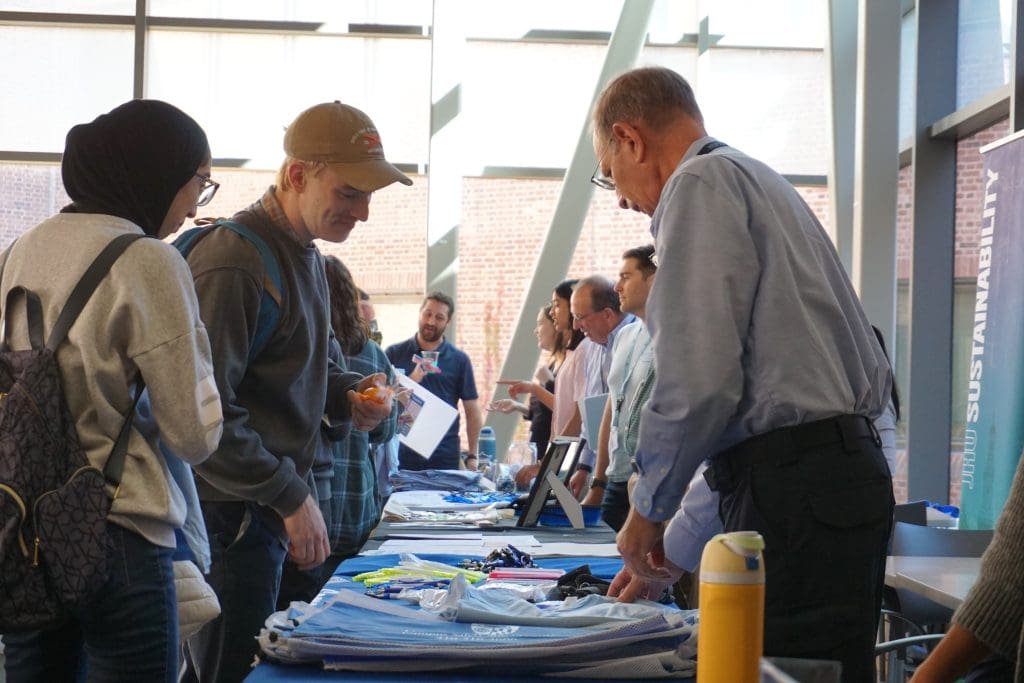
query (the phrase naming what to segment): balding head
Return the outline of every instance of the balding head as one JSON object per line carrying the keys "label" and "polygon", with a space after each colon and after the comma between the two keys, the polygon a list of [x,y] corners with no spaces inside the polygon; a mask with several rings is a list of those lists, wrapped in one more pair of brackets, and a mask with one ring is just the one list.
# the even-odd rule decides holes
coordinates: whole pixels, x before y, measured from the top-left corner
{"label": "balding head", "polygon": [[623,316],[620,310],[620,301],[613,282],[609,278],[599,275],[592,275],[579,281],[573,289],[570,306],[573,318],[573,326],[595,342],[605,345],[610,334],[622,320]]}
{"label": "balding head", "polygon": [[644,67],[629,71],[613,79],[602,92],[595,106],[593,114],[593,127],[596,136],[603,140],[612,139],[612,127],[617,121],[636,125],[644,124],[654,131],[662,131],[681,116],[686,116],[703,127],[703,118],[691,87],[684,78],[672,70],[662,67]]}

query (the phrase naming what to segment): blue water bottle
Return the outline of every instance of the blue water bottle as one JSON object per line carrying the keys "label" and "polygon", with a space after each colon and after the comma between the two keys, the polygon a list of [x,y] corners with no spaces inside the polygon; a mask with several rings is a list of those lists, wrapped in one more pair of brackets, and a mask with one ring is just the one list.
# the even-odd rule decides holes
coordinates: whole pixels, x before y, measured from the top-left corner
{"label": "blue water bottle", "polygon": [[478,467],[482,470],[488,469],[495,463],[496,455],[496,439],[494,430],[489,426],[484,426],[480,431],[478,442]]}

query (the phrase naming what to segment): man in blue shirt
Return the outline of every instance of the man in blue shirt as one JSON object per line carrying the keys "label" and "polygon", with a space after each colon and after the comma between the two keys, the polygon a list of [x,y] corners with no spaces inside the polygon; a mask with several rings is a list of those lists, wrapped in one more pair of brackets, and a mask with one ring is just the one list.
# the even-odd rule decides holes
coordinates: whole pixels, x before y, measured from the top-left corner
{"label": "man in blue shirt", "polygon": [[705,478],[717,495],[724,530],[756,530],[764,537],[766,581],[764,651],[767,655],[839,660],[845,683],[875,681],[873,653],[893,506],[891,479],[872,420],[881,413],[890,394],[891,371],[829,237],[793,186],[766,165],[708,136],[690,84],[670,69],[650,67],[632,70],[611,81],[594,109],[594,144],[601,174],[594,182],[616,190],[622,202],[651,216],[658,270],[645,310],[658,375],[641,415],[632,508],[616,540],[626,567],[608,591],[625,599],[649,594],[666,583],[668,563],[681,567],[681,547],[670,532],[688,483],[703,460],[711,459]]}
{"label": "man in blue shirt", "polygon": [[[433,292],[426,297],[421,307],[417,334],[405,341],[389,346],[385,352],[394,367],[405,371],[407,376],[455,408],[461,400],[466,418],[469,453],[475,457],[482,420],[471,362],[466,354],[445,339],[444,334],[454,312],[454,301],[443,292]],[[399,468],[411,470],[436,469],[459,469],[459,433],[460,421],[457,417],[428,460],[402,444],[399,451]],[[438,352],[437,362],[433,366],[422,361],[422,352]]]}

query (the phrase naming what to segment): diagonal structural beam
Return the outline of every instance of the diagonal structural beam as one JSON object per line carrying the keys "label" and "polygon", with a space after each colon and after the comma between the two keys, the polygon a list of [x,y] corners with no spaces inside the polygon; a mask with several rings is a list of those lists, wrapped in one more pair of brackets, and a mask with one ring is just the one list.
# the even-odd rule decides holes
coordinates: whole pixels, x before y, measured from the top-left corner
{"label": "diagonal structural beam", "polygon": [[[604,87],[616,74],[633,67],[645,42],[653,0],[625,0],[615,30],[610,39],[604,63],[597,81],[593,97],[584,114],[579,136],[540,254],[515,326],[510,348],[502,367],[500,377],[529,378],[533,375],[539,356],[533,333],[537,310],[550,300],[551,290],[567,273],[592,198],[593,186],[589,180],[597,164],[591,139],[590,116],[594,100]],[[518,414],[504,415],[491,413],[486,422],[496,430],[498,454],[505,452],[519,418]]]}

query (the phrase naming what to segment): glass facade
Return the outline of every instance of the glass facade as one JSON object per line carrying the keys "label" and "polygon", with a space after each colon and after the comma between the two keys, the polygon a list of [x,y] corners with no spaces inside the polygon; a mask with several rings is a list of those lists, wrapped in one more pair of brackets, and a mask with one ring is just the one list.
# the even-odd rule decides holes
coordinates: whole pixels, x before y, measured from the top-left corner
{"label": "glass facade", "polygon": [[910,292],[911,263],[913,252],[913,166],[907,166],[899,171],[897,191],[897,252],[896,259],[897,277],[895,338],[887,341],[889,356],[893,366],[894,377],[900,402],[900,418],[897,424],[897,468],[893,475],[894,492],[898,504],[908,501],[908,475],[909,459],[908,438],[911,419],[910,412],[910,343],[911,325]]}
{"label": "glass facade", "polygon": [[250,0],[149,0],[149,14],[153,16],[278,21],[313,22],[323,31],[348,31],[349,24],[377,24],[415,26],[430,26],[433,0],[370,0],[335,2],[320,0],[261,0],[257,3]]}
{"label": "glass facade", "polygon": [[901,22],[900,51],[899,102],[898,137],[901,144],[914,135],[915,105],[916,101],[917,39],[917,14],[915,8],[904,15]]}
{"label": "glass facade", "polygon": [[0,92],[6,93],[0,99],[0,150],[58,153],[63,150],[65,134],[72,125],[89,120],[132,97],[134,33],[126,28],[23,26],[0,26],[0,81]]}
{"label": "glass facade", "polygon": [[1009,57],[1011,48],[1009,34],[1011,22],[1011,0],[959,0],[957,43],[957,108],[963,107],[1009,82]]}
{"label": "glass facade", "polygon": [[825,108],[826,94],[823,77],[825,62],[822,51],[802,51],[755,49],[721,48],[700,55],[695,82],[695,91],[710,133],[749,154],[763,160],[781,173],[825,175],[828,163],[825,124]]}
{"label": "glass facade", "polygon": [[778,0],[771,2],[750,2],[746,0],[717,0],[712,3],[706,3],[711,33],[721,46],[765,46],[822,49],[824,44],[824,28],[827,20],[827,3],[816,0]]}
{"label": "glass facade", "polygon": [[[0,0],[0,12],[78,13],[57,23],[0,20],[0,65],[0,151],[0,246],[66,203],[56,164],[37,162],[38,154],[59,155],[68,129],[131,98],[137,71],[146,96],[171,101],[192,114],[207,129],[215,158],[229,161],[214,171],[224,187],[206,215],[227,215],[256,198],[271,182],[282,155],[280,134],[299,110],[317,101],[340,99],[365,109],[378,124],[389,159],[423,168],[429,163],[431,124],[432,31],[435,0],[269,0],[148,0],[149,17],[158,18],[146,31],[145,64],[135,65],[135,0]],[[463,163],[459,338],[493,374],[504,356],[522,295],[559,194],[561,181],[535,169],[565,169],[584,126],[608,42],[623,9],[621,0],[524,0],[518,3],[466,3],[460,19],[466,38],[460,75],[460,156]],[[828,5],[818,0],[715,0],[657,0],[639,63],[669,65],[692,82],[711,133],[792,176],[823,177],[828,169],[824,40]],[[414,188],[391,188],[375,196],[372,217],[345,245],[324,247],[345,258],[366,290],[406,308],[424,288],[428,176],[416,175]],[[991,95],[1009,81],[1011,0],[959,0],[957,48],[957,108]],[[977,247],[968,225],[980,215],[970,199],[981,173],[975,147],[958,150],[956,271],[953,284],[951,480],[963,437],[965,351],[968,347]],[[618,212],[608,196],[595,197],[575,252],[571,275],[611,271],[623,249],[649,240],[647,219]],[[907,450],[912,272],[913,168],[901,170],[898,198],[897,329],[890,348],[903,400],[900,447]],[[929,5],[917,2],[901,19],[899,136],[901,143],[913,137],[918,13]],[[813,210],[826,223],[828,194],[822,187],[801,187]],[[494,178],[485,168],[521,169],[526,177]],[[414,331],[396,318],[389,333],[396,339]],[[988,141],[1008,132],[1004,123],[983,137]],[[510,230],[525,247],[508,248]],[[485,321],[492,331],[487,338],[473,321]]]}
{"label": "glass facade", "polygon": [[67,13],[113,15],[126,15],[135,13],[135,0],[0,0],[0,11],[38,12],[43,13]]}
{"label": "glass facade", "polygon": [[249,167],[276,168],[281,159],[281,132],[302,109],[315,103],[339,99],[371,113],[382,137],[387,155],[396,162],[414,163],[426,161],[429,139],[430,43],[427,39],[305,35],[167,30],[150,30],[149,39],[148,96],[174,102],[204,124],[217,158],[247,159]]}

